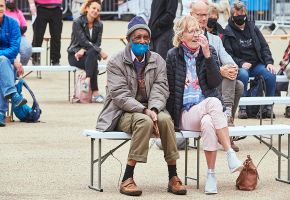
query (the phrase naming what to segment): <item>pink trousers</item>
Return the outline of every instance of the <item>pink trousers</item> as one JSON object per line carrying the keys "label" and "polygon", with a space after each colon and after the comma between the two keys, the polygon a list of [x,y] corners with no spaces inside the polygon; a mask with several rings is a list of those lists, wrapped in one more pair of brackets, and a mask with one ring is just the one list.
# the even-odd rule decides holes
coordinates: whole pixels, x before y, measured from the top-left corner
{"label": "pink trousers", "polygon": [[218,139],[216,134],[216,130],[221,128],[227,127],[227,118],[223,111],[223,107],[219,99],[213,97],[209,97],[204,100],[198,104],[191,107],[189,111],[183,111],[181,116],[180,127],[182,130],[201,131],[202,144],[205,151],[218,151]]}

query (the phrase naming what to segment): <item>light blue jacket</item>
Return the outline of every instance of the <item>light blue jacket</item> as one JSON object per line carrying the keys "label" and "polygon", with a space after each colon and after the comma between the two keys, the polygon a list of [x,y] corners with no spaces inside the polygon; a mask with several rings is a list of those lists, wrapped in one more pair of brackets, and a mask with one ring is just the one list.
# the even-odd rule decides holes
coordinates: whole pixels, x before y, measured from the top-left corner
{"label": "light blue jacket", "polygon": [[210,45],[214,47],[216,51],[218,56],[219,62],[222,65],[220,66],[227,64],[236,64],[232,58],[226,51],[223,45],[222,41],[219,37],[208,32],[207,33],[208,40]]}
{"label": "light blue jacket", "polygon": [[12,18],[5,15],[4,14],[3,20],[1,25],[0,23],[0,56],[4,56],[8,58],[12,64],[14,61],[14,60],[19,52],[21,37],[20,29],[18,24],[17,21]]}

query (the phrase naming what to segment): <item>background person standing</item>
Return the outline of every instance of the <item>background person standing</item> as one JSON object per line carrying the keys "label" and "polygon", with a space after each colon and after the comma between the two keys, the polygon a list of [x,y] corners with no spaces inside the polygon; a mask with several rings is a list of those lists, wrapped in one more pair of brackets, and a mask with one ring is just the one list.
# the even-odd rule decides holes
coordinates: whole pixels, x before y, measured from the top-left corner
{"label": "background person standing", "polygon": [[167,53],[168,50],[173,47],[172,43],[172,39],[174,34],[173,31],[173,27],[174,23],[173,22],[176,16],[176,13],[178,4],[178,0],[153,0],[151,6],[151,15],[149,21],[149,29],[150,27],[152,33],[151,38],[151,50],[161,55],[163,59],[166,59]]}
{"label": "background person standing", "polygon": [[[30,9],[32,16],[37,16],[33,24],[33,33],[34,31],[32,46],[34,47],[38,47],[42,46],[43,39],[46,29],[47,24],[49,24],[49,31],[51,36],[50,45],[50,63],[53,65],[59,65],[59,61],[61,56],[60,54],[61,42],[60,42],[62,30],[63,23],[62,22],[62,7],[61,9],[62,0],[29,0]],[[40,64],[40,54],[33,54],[33,64]]]}

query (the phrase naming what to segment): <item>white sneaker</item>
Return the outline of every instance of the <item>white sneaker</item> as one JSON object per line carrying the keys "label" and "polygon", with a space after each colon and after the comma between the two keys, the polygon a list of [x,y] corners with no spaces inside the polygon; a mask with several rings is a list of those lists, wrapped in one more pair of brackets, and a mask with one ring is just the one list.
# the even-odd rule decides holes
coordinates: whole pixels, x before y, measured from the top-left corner
{"label": "white sneaker", "polygon": [[93,96],[92,99],[92,103],[104,103],[105,99],[102,95],[97,95],[99,96]]}
{"label": "white sneaker", "polygon": [[207,179],[205,187],[205,194],[215,194],[219,193],[217,191],[217,183],[215,175],[215,172],[208,172],[207,175]]}
{"label": "white sneaker", "polygon": [[228,166],[231,173],[238,172],[236,171],[241,171],[243,167],[243,166],[242,162],[238,159],[234,150],[233,149],[229,149],[231,150],[228,150],[227,154]]}

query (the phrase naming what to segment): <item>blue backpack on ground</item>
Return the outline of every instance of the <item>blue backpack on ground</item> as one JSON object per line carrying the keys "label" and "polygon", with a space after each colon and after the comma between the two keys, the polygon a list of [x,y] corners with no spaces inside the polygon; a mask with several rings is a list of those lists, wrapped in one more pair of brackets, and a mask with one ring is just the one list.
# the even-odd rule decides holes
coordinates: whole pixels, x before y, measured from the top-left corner
{"label": "blue backpack on ground", "polygon": [[26,104],[21,106],[17,107],[13,104],[12,103],[12,108],[15,115],[20,121],[25,122],[31,123],[38,122],[41,114],[41,110],[39,107],[39,105],[32,91],[23,79],[20,79],[16,85],[17,91],[21,96],[22,94],[22,90],[23,86],[27,89],[31,96],[33,100],[33,104],[32,107]]}

